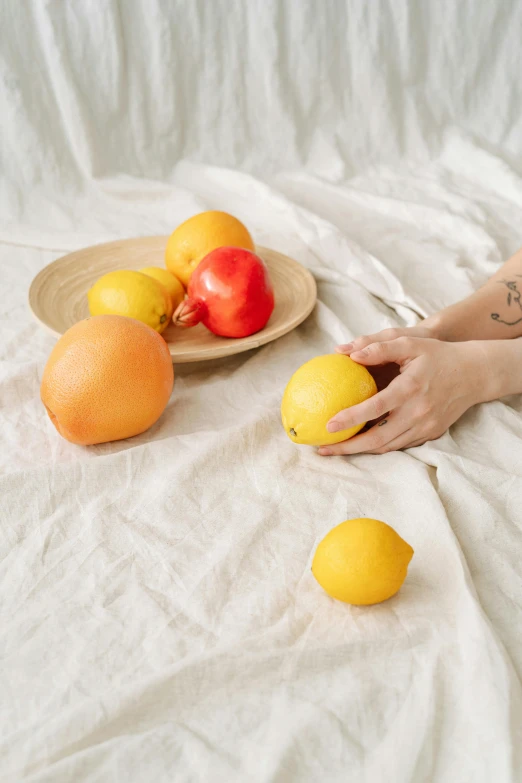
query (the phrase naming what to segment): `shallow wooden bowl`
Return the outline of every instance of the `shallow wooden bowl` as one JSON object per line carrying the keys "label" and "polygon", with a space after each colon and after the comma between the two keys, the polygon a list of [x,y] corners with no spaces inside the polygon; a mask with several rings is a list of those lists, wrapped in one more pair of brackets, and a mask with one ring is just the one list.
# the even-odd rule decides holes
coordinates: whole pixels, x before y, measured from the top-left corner
{"label": "shallow wooden bowl", "polygon": [[[155,236],[120,240],[93,246],[63,256],[42,269],[32,282],[29,291],[29,305],[34,316],[39,323],[58,337],[76,322],[88,316],[87,292],[97,279],[107,272],[120,269],[138,269],[145,266],[164,266],[164,252],[168,236]],[[266,327],[261,331],[249,337],[234,339],[217,337],[201,325],[188,330],[170,325],[163,334],[175,363],[189,362],[220,358],[255,348],[278,338],[295,328],[311,313],[316,301],[316,283],[311,273],[291,258],[267,248],[257,247],[256,251],[267,264],[274,289],[276,303],[274,311]]]}

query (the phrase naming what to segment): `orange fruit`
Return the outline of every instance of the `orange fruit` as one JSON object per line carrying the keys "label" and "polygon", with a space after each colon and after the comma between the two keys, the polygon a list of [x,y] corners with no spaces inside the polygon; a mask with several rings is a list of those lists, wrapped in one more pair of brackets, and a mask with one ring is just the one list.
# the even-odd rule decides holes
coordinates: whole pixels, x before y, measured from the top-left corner
{"label": "orange fruit", "polygon": [[155,423],[164,411],[173,388],[174,376],[172,361],[166,342],[154,329],[135,319],[116,315],[100,315],[83,320],[73,326],[60,338],[52,351],[44,370],[41,387],[41,398],[55,427],[64,438],[76,444],[87,445],[128,438],[143,432]]}
{"label": "orange fruit", "polygon": [[228,213],[217,211],[208,211],[196,215],[181,224],[171,235],[167,243],[165,259],[167,268],[187,287],[192,273],[200,261],[213,250],[219,247],[228,246],[254,250],[255,246],[249,232],[240,221]]}

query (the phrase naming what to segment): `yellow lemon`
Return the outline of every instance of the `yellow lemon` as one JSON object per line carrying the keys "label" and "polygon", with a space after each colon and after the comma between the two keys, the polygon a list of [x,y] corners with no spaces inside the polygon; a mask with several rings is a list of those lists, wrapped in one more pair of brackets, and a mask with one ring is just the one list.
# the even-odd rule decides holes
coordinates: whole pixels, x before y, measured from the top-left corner
{"label": "yellow lemon", "polygon": [[100,278],[88,292],[89,310],[92,316],[113,314],[131,317],[148,325],[159,333],[163,332],[172,317],[173,308],[170,295],[158,281],[140,272],[127,270],[121,270],[108,273]]}
{"label": "yellow lemon", "polygon": [[208,211],[193,216],[178,227],[171,235],[167,243],[165,259],[167,268],[187,287],[191,274],[202,259],[213,250],[219,247],[228,246],[254,250],[253,240],[245,226],[237,219],[230,214],[218,211]]}
{"label": "yellow lemon", "polygon": [[285,390],[282,402],[281,411],[283,425],[288,435],[295,443],[316,446],[334,444],[348,439],[361,430],[365,423],[334,433],[329,433],[326,428],[328,421],[342,410],[362,402],[375,394],[377,389],[374,379],[365,367],[358,364],[345,355],[337,354],[318,356],[304,364],[294,373]]}
{"label": "yellow lemon", "polygon": [[383,522],[373,519],[359,518],[343,522],[329,532],[318,545],[312,564],[312,572],[318,583],[331,597],[355,605],[369,605],[384,601],[396,594],[406,578],[408,566],[414,554],[412,547],[401,538],[392,527]]}
{"label": "yellow lemon", "polygon": [[181,282],[169,271],[163,268],[157,267],[146,267],[139,270],[140,272],[149,276],[157,280],[165,287],[172,299],[173,310],[175,310],[184,298],[185,296],[185,290]]}

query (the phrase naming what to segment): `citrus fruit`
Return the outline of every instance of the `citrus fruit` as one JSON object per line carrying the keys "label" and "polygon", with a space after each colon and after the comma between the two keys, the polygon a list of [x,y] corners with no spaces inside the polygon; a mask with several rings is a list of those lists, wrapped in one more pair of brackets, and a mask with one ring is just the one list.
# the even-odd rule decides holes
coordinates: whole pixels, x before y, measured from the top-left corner
{"label": "citrus fruit", "polygon": [[118,270],[106,274],[97,280],[88,293],[88,302],[91,315],[113,314],[130,317],[141,321],[160,333],[166,328],[170,321],[173,311],[172,301],[169,294],[161,283],[149,276],[140,272],[128,270]]}
{"label": "citrus fruit", "polygon": [[181,282],[171,272],[164,268],[151,266],[140,269],[139,271],[155,279],[163,285],[171,297],[173,309],[173,312],[185,297],[185,290]]}
{"label": "citrus fruit", "polygon": [[285,390],[282,402],[281,411],[283,425],[288,435],[295,443],[316,446],[328,445],[346,440],[361,430],[365,423],[334,433],[329,433],[326,428],[328,421],[342,410],[362,402],[375,394],[377,389],[374,379],[365,367],[342,354],[329,354],[314,358],[303,365],[294,373]]}
{"label": "citrus fruit", "polygon": [[73,443],[86,445],[127,438],[142,433],[155,423],[165,409],[173,387],[174,375],[171,357],[166,343],[156,331],[137,320],[115,315],[102,315],[83,320],[71,327],[58,341],[50,355],[43,374],[41,389],[41,398],[54,425],[62,436]]}
{"label": "citrus fruit", "polygon": [[412,547],[403,540],[392,527],[378,520],[366,518],[360,518],[346,521],[332,529],[319,544],[313,558],[312,573],[320,585],[331,597],[355,605],[366,605],[378,603],[386,600],[398,592],[406,577],[408,565],[414,554]]}
{"label": "citrus fruit", "polygon": [[179,226],[171,235],[167,243],[165,259],[167,268],[187,287],[191,274],[202,259],[213,250],[219,247],[228,246],[254,250],[254,243],[246,227],[238,220],[228,213],[217,211],[208,211],[193,216]]}

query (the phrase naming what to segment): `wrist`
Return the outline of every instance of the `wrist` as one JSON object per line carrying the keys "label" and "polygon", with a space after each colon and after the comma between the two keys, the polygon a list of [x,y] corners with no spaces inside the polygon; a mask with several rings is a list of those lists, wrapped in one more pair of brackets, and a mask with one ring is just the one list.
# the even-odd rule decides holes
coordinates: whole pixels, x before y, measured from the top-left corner
{"label": "wrist", "polygon": [[452,305],[427,318],[422,324],[429,329],[435,339],[446,342],[462,342],[476,339],[476,330],[474,326],[463,322],[462,315],[459,311],[459,305]]}
{"label": "wrist", "polygon": [[444,327],[443,319],[440,312],[435,314],[430,316],[421,322],[420,326],[428,330],[429,336],[433,339],[437,339],[443,341],[449,341],[449,337],[446,335],[446,331]]}
{"label": "wrist", "polygon": [[467,341],[459,343],[470,363],[469,378],[473,395],[475,404],[486,402],[495,399],[499,396],[498,389],[498,379],[497,356],[489,349],[491,348],[486,341]]}
{"label": "wrist", "polygon": [[466,343],[474,353],[481,368],[480,379],[479,402],[491,401],[506,396],[522,392],[522,340],[483,340]]}

